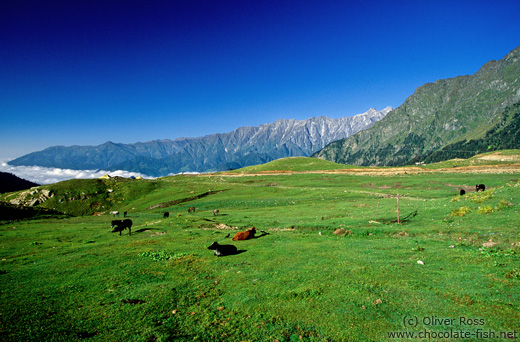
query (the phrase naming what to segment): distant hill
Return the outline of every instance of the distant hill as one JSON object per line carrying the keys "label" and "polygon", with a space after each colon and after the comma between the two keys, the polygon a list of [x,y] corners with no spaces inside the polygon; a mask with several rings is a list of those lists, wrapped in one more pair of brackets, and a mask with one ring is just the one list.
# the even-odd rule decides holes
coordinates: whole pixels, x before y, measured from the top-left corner
{"label": "distant hill", "polygon": [[500,60],[487,62],[477,73],[471,75],[441,80],[421,86],[400,106],[370,128],[347,138],[332,143],[312,156],[344,164],[360,165],[399,166],[421,161],[432,162],[454,158],[467,158],[482,152],[504,149],[520,148],[519,112],[520,94],[520,46]]}
{"label": "distant hill", "polygon": [[10,173],[0,172],[0,193],[4,193],[11,192],[28,189],[32,187],[38,186],[38,184],[29,181],[18,177]]}
{"label": "distant hill", "polygon": [[232,171],[234,172],[246,174],[252,173],[273,172],[287,172],[295,171],[293,172],[312,171],[328,171],[348,168],[348,166],[314,158],[306,157],[288,157],[279,159],[263,164],[251,166]]}
{"label": "distant hill", "polygon": [[259,164],[285,157],[298,156],[309,156],[331,142],[351,135],[368,128],[385,116],[392,108],[388,107],[380,111],[371,109],[362,114],[336,119],[325,117],[315,117],[305,120],[281,120],[256,127],[241,127],[229,133],[211,135],[195,138],[181,138],[174,140],[157,140],[143,143],[121,144],[110,142],[97,146],[54,146],[41,151],[28,154],[9,162],[12,166],[29,165],[74,169],[87,169],[122,170],[137,172],[156,177],[176,173],[194,171],[221,171]]}

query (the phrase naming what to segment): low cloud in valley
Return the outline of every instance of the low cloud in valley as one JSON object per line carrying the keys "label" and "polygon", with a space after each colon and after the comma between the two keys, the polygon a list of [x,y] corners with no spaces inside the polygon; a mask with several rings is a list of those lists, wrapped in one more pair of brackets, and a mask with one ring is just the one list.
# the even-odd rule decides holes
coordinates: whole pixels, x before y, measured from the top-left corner
{"label": "low cloud in valley", "polygon": [[67,169],[51,168],[36,166],[14,166],[7,164],[8,160],[0,160],[0,171],[11,173],[21,178],[40,184],[49,184],[71,179],[91,179],[98,178],[108,173],[112,177],[117,176],[129,178],[133,176],[136,177],[140,176],[144,178],[153,178],[146,175],[134,172],[130,172],[121,170],[115,171],[93,170],[75,170]]}

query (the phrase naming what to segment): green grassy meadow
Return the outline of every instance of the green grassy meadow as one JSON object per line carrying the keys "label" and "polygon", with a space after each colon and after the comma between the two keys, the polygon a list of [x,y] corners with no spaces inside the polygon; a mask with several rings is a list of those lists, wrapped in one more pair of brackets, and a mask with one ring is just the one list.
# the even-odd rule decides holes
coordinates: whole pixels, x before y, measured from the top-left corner
{"label": "green grassy meadow", "polygon": [[[405,340],[456,341],[508,340],[512,337],[520,338],[520,171],[510,174],[428,173],[372,176],[315,172],[347,167],[312,164],[313,173],[246,175],[251,169],[208,175],[182,175],[149,180],[77,180],[42,186],[57,195],[38,206],[68,214],[0,222],[0,341],[369,341]],[[109,210],[126,211],[133,222],[132,235],[111,233]],[[290,158],[256,168],[262,170],[304,170],[310,158]],[[207,247],[213,242],[236,245],[241,254],[217,258]],[[233,234],[254,227],[269,234],[251,240],[231,241]],[[485,183],[486,192],[473,192],[476,183]],[[468,188],[466,195],[459,197],[459,188]],[[343,228],[344,235],[334,235],[335,230]],[[415,337],[391,335],[405,332]],[[213,209],[220,209],[220,215],[213,216]],[[3,194],[1,200],[17,194]],[[100,216],[90,216],[94,212],[105,212]],[[170,218],[162,218],[165,211],[170,213]],[[467,334],[458,339],[453,333]],[[196,213],[186,212],[193,205]]]}

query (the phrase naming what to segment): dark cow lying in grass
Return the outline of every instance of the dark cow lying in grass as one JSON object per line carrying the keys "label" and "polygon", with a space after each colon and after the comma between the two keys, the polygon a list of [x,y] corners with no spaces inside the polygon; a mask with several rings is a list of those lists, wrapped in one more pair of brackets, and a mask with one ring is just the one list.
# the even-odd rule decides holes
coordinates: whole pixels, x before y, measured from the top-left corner
{"label": "dark cow lying in grass", "polygon": [[237,254],[237,250],[236,246],[232,245],[220,245],[216,242],[214,242],[207,248],[214,251],[215,255],[219,257],[222,256]]}
{"label": "dark cow lying in grass", "polygon": [[232,239],[232,240],[236,241],[241,240],[253,239],[255,235],[256,231],[256,229],[257,228],[253,227],[252,228],[246,231],[236,233]]}
{"label": "dark cow lying in grass", "polygon": [[485,185],[483,184],[477,184],[476,186],[476,190],[477,192],[481,191],[485,191]]}
{"label": "dark cow lying in grass", "polygon": [[111,223],[112,232],[119,232],[120,237],[122,235],[121,232],[128,227],[129,233],[130,236],[131,234],[132,221],[129,219],[126,219],[122,220],[113,220]]}
{"label": "dark cow lying in grass", "polygon": [[169,212],[164,212],[163,217],[164,218],[169,218]]}

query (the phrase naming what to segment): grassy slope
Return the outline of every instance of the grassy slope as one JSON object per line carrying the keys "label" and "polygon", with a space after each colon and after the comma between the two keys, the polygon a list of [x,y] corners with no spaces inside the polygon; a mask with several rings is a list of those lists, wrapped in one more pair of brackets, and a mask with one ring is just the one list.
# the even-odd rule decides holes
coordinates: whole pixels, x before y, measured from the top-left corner
{"label": "grassy slope", "polygon": [[505,150],[489,152],[479,154],[467,159],[454,159],[425,165],[428,168],[432,168],[434,169],[450,167],[471,166],[496,165],[520,164],[520,150],[516,149],[510,150]]}
{"label": "grassy slope", "polygon": [[[86,338],[90,341],[314,341],[385,340],[389,331],[419,332],[425,329],[439,333],[452,329],[476,332],[478,328],[499,332],[518,330],[520,299],[519,216],[520,191],[519,174],[476,175],[464,174],[361,176],[341,174],[307,174],[228,177],[224,175],[168,177],[139,183],[123,181],[115,184],[114,205],[119,211],[127,211],[134,222],[133,235],[110,234],[110,216],[6,222],[0,226],[0,341],[67,341]],[[230,228],[216,229],[217,223],[244,229],[254,226],[271,234],[253,240],[234,242],[224,237],[236,231]],[[454,326],[432,326],[421,323],[415,328],[402,326],[404,316],[454,318]],[[206,247],[213,241],[235,244],[243,253],[218,259]],[[396,194],[400,196],[401,217],[416,210],[418,215],[401,225],[396,224]],[[483,182],[490,191],[457,196],[459,187],[471,187]],[[484,326],[459,325],[461,318],[483,318]],[[168,207],[172,201],[190,198],[215,190],[226,190]],[[287,159],[285,169],[297,169],[304,160]],[[351,235],[337,236],[331,233],[338,228],[350,229]],[[478,249],[491,239],[499,244],[493,248]],[[186,213],[189,206],[198,208],[195,214]],[[211,215],[214,208],[220,208],[221,216]],[[170,211],[170,219],[162,219],[163,211]],[[285,168],[280,164],[274,164],[273,171]],[[167,207],[150,208],[163,202]]]}
{"label": "grassy slope", "polygon": [[232,172],[241,173],[253,173],[264,172],[287,171],[311,171],[332,170],[345,169],[355,167],[350,165],[339,164],[329,161],[315,158],[301,157],[291,157],[289,158],[282,158],[264,164],[247,167],[235,170]]}

